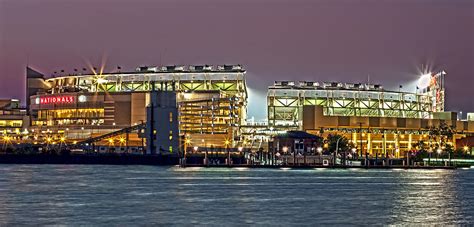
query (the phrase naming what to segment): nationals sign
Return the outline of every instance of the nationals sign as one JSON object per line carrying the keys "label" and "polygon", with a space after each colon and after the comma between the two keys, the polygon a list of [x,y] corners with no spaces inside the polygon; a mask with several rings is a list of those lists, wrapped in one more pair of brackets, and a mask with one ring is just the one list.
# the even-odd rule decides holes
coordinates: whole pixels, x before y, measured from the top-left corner
{"label": "nationals sign", "polygon": [[55,97],[40,97],[39,100],[39,104],[62,104],[71,103],[75,102],[75,100],[74,96],[57,96]]}

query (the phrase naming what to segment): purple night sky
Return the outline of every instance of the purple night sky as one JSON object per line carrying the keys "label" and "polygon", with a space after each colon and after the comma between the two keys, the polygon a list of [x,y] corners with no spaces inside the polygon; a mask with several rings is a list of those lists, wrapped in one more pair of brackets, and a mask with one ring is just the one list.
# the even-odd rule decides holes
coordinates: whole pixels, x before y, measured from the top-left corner
{"label": "purple night sky", "polygon": [[12,97],[24,100],[25,68],[28,59],[30,66],[47,74],[63,69],[71,73],[73,68],[82,68],[88,60],[98,67],[104,55],[107,59],[106,64],[108,71],[119,65],[128,70],[132,70],[139,65],[176,64],[243,64],[247,70],[247,80],[250,87],[250,99],[249,116],[254,116],[258,119],[265,118],[263,106],[266,87],[276,80],[301,80],[365,82],[370,74],[371,82],[383,84],[386,88],[397,89],[399,84],[404,85],[404,90],[415,91],[414,82],[418,77],[422,63],[434,69],[444,69],[447,73],[447,109],[474,113],[474,0],[154,0],[0,0],[0,98]]}

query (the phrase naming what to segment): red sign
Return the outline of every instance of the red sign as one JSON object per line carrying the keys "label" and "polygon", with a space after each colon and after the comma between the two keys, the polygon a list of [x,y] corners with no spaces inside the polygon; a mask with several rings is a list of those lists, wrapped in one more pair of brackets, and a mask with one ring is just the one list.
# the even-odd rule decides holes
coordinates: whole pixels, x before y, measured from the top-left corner
{"label": "red sign", "polygon": [[41,97],[40,100],[40,104],[58,104],[69,103],[73,103],[74,101],[74,96],[58,96],[56,97]]}

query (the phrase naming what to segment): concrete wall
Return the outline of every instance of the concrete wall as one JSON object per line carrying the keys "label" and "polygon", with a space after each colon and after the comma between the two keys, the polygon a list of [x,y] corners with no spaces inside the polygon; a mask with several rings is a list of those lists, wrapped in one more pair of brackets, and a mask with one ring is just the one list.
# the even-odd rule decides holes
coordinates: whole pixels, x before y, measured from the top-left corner
{"label": "concrete wall", "polygon": [[146,121],[146,112],[147,100],[149,100],[149,96],[148,93],[131,93],[131,123],[133,124],[137,123],[138,124]]}

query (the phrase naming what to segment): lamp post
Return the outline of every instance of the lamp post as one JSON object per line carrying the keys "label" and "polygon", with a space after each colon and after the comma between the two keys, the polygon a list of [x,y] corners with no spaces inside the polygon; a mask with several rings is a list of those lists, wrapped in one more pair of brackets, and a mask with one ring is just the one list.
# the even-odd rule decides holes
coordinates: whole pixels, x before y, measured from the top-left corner
{"label": "lamp post", "polygon": [[188,138],[186,138],[185,141],[184,145],[183,158],[183,165],[186,166],[187,162],[187,149],[191,142],[192,141]]}
{"label": "lamp post", "polygon": [[[443,149],[439,148],[437,150],[437,158],[439,161],[439,155],[441,154],[442,150]],[[441,161],[444,162],[444,159]]]}
{"label": "lamp post", "polygon": [[359,123],[359,132],[360,136],[359,134],[360,142],[361,149],[360,153],[362,157],[363,154],[363,150],[362,137],[362,124],[364,123],[360,122]]}
{"label": "lamp post", "polygon": [[283,153],[284,153],[286,158],[285,165],[288,165],[288,155],[287,157],[288,147],[286,146],[285,145],[282,149]]}
{"label": "lamp post", "polygon": [[[193,149],[194,153],[197,153],[199,148],[196,146],[194,146]],[[207,162],[207,159],[206,161],[207,157],[208,156],[205,156],[204,161]]]}
{"label": "lamp post", "polygon": [[352,158],[354,158],[355,154],[356,154],[357,150],[356,148],[352,148],[351,150],[352,152],[352,156],[351,154]]}
{"label": "lamp post", "polygon": [[229,151],[228,147],[230,143],[230,141],[226,139],[224,143],[225,144],[225,148],[227,152],[227,163],[229,167],[231,166],[231,162],[230,149]]}
{"label": "lamp post", "polygon": [[318,147],[317,150],[319,158],[319,163],[317,164],[321,164],[321,157],[323,149],[322,147]]}
{"label": "lamp post", "polygon": [[428,157],[428,165],[431,165],[431,162],[430,162],[433,150],[431,146],[428,151],[429,156]]}
{"label": "lamp post", "polygon": [[334,155],[334,166],[336,165],[337,155],[337,153],[339,148],[339,144],[340,140],[344,137],[341,136],[341,138],[340,136],[336,142],[336,149]]}
{"label": "lamp post", "polygon": [[[240,165],[241,163],[241,159],[242,161],[241,154],[242,150],[243,152],[243,147],[241,146],[238,147],[239,155],[239,160],[240,158],[239,163]],[[245,155],[244,156],[245,158]]]}

